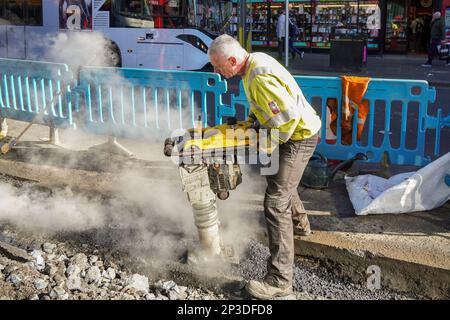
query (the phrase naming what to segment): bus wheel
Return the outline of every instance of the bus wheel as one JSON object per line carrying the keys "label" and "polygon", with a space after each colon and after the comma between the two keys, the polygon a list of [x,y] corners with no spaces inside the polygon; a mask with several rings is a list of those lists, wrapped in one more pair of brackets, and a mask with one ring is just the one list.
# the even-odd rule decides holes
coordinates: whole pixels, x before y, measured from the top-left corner
{"label": "bus wheel", "polygon": [[122,65],[120,50],[116,44],[111,42],[105,47],[105,49],[104,53],[106,61],[106,66],[111,67],[121,67]]}

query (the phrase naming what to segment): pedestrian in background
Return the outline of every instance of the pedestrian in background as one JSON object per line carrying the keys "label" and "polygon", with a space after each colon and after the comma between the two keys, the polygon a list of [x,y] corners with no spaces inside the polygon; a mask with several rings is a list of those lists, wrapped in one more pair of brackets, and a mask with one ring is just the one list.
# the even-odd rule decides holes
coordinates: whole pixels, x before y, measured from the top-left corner
{"label": "pedestrian in background", "polygon": [[422,35],[424,27],[424,22],[422,18],[420,17],[415,18],[410,25],[411,32],[412,36],[412,48],[413,52],[419,52],[422,50],[420,50]]}
{"label": "pedestrian in background", "polygon": [[[286,17],[284,11],[281,11],[280,15],[278,18],[276,30],[278,42],[278,58],[280,61],[283,57],[283,53],[285,49],[286,30],[285,29]],[[289,31],[288,48],[292,55],[292,58],[295,59],[295,55],[298,53],[303,60],[304,52],[294,47],[294,39],[299,35],[299,30],[296,24],[289,18]]]}
{"label": "pedestrian in background", "polygon": [[[422,64],[423,67],[431,67],[434,54],[439,54],[438,50],[438,46],[444,42],[445,38],[445,26],[444,22],[441,18],[441,12],[435,12],[432,17],[431,24],[430,39],[431,37],[428,53],[428,59],[426,63]],[[446,66],[450,66],[450,55],[446,62]]]}
{"label": "pedestrian in background", "polygon": [[283,11],[281,11],[277,21],[276,31],[278,43],[278,59],[282,59],[285,45],[285,38],[286,34],[285,29],[285,23],[286,19],[285,15]]}
{"label": "pedestrian in background", "polygon": [[305,54],[304,52],[294,46],[294,42],[300,34],[300,30],[297,24],[297,19],[293,18],[289,18],[289,51],[290,51],[292,55],[292,59],[295,59],[295,55],[298,54],[302,60]]}

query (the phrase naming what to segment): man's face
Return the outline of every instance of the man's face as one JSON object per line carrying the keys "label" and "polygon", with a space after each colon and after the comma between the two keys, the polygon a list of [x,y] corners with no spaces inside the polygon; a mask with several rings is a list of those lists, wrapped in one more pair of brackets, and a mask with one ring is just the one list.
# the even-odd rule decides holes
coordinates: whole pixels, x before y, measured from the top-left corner
{"label": "man's face", "polygon": [[217,55],[210,55],[210,61],[214,68],[214,72],[222,74],[224,77],[228,79],[236,75],[237,71],[237,61],[235,57],[224,58],[223,56]]}

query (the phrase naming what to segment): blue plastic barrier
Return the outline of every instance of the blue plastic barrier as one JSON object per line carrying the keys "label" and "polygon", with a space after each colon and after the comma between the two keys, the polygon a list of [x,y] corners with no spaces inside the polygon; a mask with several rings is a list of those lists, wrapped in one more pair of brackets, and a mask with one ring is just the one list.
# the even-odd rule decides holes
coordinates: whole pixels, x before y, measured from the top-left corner
{"label": "blue plastic barrier", "polygon": [[67,93],[70,92],[70,87],[74,82],[73,74],[65,64],[32,61],[11,59],[0,59],[0,117],[13,119],[49,125],[57,127],[65,127],[73,123],[71,101],[66,101]]}
{"label": "blue plastic barrier", "polygon": [[[383,154],[387,150],[391,163],[403,165],[414,165],[421,166],[430,162],[431,158],[425,155],[426,129],[436,129],[435,155],[439,155],[440,129],[450,123],[450,116],[442,119],[442,110],[438,111],[438,117],[428,116],[428,104],[435,101],[435,89],[429,87],[427,81],[413,80],[374,79],[370,83],[364,99],[369,101],[370,112],[365,124],[364,132],[361,141],[356,141],[357,110],[354,117],[352,145],[341,145],[341,129],[338,125],[336,144],[328,144],[323,138],[316,149],[331,159],[346,160],[358,152],[363,152],[369,155],[369,162],[380,162]],[[326,104],[327,98],[337,98],[339,107],[341,103],[341,79],[337,77],[296,76],[295,78],[307,99],[314,107],[322,119],[326,119]],[[241,82],[239,94],[231,99],[232,110],[236,110],[240,104],[245,109],[244,113],[247,117],[249,107]],[[234,116],[233,112],[226,108],[222,116]],[[323,124],[321,131],[321,137],[325,137],[326,128]],[[382,121],[375,122],[375,117],[382,118]],[[405,140],[409,129],[409,141]],[[384,124],[380,127],[375,124],[380,122]],[[338,124],[342,114],[338,113]]]}
{"label": "blue plastic barrier", "polygon": [[219,111],[227,107],[222,104],[222,96],[227,90],[227,83],[221,79],[218,74],[183,71],[169,71],[141,69],[86,67],[80,71],[80,85],[76,90],[83,102],[77,99],[77,105],[83,106],[85,103],[84,117],[87,128],[94,133],[113,135],[117,137],[145,137],[157,130],[159,134],[179,128],[189,128],[195,126],[200,115],[203,126],[214,125],[215,118],[208,114],[207,103],[213,104]]}
{"label": "blue plastic barrier", "polygon": [[[227,83],[218,74],[197,72],[89,67],[81,69],[78,87],[69,68],[64,64],[8,59],[0,59],[0,117],[40,123],[55,126],[66,126],[76,123],[78,127],[85,127],[93,133],[132,138],[142,138],[159,136],[164,137],[174,129],[196,126],[197,117],[201,116],[203,126],[220,124],[225,117],[236,116],[240,104],[243,109],[241,121],[248,116],[248,103],[241,85],[239,95],[231,95],[230,105],[222,104],[222,98],[227,92]],[[356,120],[353,124],[353,145],[341,145],[341,129],[338,125],[336,144],[328,144],[323,138],[317,148],[329,158],[344,160],[359,152],[368,153],[370,162],[380,162],[384,152],[388,152],[392,164],[423,166],[431,161],[431,157],[425,154],[426,134],[428,130],[435,130],[434,156],[440,156],[441,130],[450,125],[450,115],[444,116],[441,108],[434,117],[428,114],[428,104],[435,101],[435,89],[429,87],[426,81],[382,79],[372,79],[364,98],[369,101],[370,110],[361,141],[356,140]],[[327,98],[335,98],[341,104],[341,79],[336,77],[295,76],[304,94],[322,118],[326,118]],[[325,137],[326,126],[322,125],[321,136]],[[338,124],[341,116],[339,112]]]}

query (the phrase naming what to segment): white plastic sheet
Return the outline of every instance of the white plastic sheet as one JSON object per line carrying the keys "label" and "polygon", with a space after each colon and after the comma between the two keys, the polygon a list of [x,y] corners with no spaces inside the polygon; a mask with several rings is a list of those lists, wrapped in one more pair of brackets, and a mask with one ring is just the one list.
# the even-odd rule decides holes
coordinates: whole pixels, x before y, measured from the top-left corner
{"label": "white plastic sheet", "polygon": [[450,174],[450,152],[415,172],[411,172],[399,174],[387,179],[372,175],[362,175],[354,177],[345,177],[346,185],[350,199],[357,215],[392,213],[401,213],[430,210],[437,207],[441,206],[450,199],[450,188],[445,182],[445,176]]}

